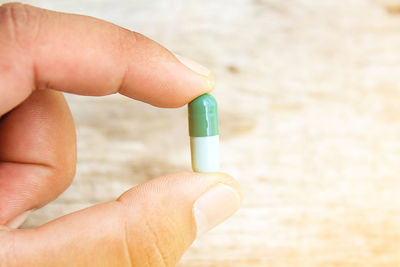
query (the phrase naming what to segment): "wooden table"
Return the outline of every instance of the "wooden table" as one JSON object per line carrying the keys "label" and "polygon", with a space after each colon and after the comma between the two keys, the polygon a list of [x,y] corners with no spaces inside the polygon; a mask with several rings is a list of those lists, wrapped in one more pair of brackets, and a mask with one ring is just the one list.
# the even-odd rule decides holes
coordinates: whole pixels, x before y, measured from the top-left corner
{"label": "wooden table", "polygon": [[[212,68],[218,79],[214,94],[220,103],[222,168],[239,179],[245,194],[243,208],[231,219],[197,241],[181,261],[180,267],[213,266],[400,266],[400,16],[396,10],[400,1],[370,1],[364,0],[332,1],[214,0],[136,1],[87,1],[66,1],[37,0],[28,2],[49,8],[97,16],[146,34],[178,53],[192,58]],[[114,198],[128,188],[162,174],[190,168],[185,108],[174,110],[162,110],[118,96],[99,98],[67,96],[76,119],[79,142],[79,160],[76,178],[71,187],[55,201],[32,215],[24,227],[32,227],[69,212]],[[176,127],[169,127],[172,120]]]}

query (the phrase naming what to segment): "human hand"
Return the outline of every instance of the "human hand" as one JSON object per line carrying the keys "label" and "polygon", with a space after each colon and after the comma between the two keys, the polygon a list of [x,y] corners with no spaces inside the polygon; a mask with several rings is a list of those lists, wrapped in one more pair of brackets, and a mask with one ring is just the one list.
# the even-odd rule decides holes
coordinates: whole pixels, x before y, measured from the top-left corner
{"label": "human hand", "polygon": [[76,160],[75,128],[69,109],[61,91],[77,94],[98,96],[118,93],[160,107],[178,107],[186,104],[196,97],[213,89],[214,81],[211,72],[187,59],[178,59],[167,50],[144,36],[94,18],[54,12],[20,4],[7,4],[0,6],[0,117],[0,175],[0,266],[174,266],[196,236],[217,225],[236,211],[240,204],[241,198],[237,183],[228,175],[222,174],[177,173],[158,178],[127,191],[116,200],[91,207],[62,217],[34,229],[16,229],[31,210],[39,208],[54,199],[69,186],[74,175]]}

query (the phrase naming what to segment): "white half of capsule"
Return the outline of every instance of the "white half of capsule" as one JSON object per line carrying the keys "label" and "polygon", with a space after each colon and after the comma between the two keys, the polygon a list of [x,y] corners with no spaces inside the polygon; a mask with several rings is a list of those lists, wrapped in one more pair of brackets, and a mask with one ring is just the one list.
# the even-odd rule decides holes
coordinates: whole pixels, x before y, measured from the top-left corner
{"label": "white half of capsule", "polygon": [[194,137],[190,137],[191,149],[191,153],[192,167],[193,171],[198,172],[218,172],[220,167],[219,142],[219,136]]}

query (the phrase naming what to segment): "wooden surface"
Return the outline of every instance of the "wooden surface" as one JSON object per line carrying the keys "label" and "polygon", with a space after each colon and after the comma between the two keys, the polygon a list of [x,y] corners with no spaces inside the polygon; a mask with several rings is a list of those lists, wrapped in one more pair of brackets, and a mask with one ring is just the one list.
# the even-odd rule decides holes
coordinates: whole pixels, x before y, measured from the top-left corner
{"label": "wooden surface", "polygon": [[[96,16],[146,34],[178,53],[192,58],[211,68],[217,76],[216,96],[220,103],[222,164],[223,169],[238,178],[244,189],[245,199],[242,209],[231,219],[197,241],[181,261],[180,267],[213,266],[400,266],[400,2],[395,0],[314,1],[310,0],[232,0],[118,1],[36,0],[27,2],[48,8]],[[162,174],[190,168],[186,119],[186,109],[162,110],[118,96],[99,98],[67,96],[76,119],[79,142],[79,160],[76,178],[71,187],[55,201],[32,215],[24,227],[32,227],[69,212],[114,198],[130,187]]]}

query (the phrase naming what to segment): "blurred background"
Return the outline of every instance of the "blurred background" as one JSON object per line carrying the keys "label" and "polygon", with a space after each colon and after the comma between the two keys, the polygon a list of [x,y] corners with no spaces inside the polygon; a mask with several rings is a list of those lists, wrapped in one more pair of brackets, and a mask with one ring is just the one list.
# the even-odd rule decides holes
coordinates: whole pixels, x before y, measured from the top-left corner
{"label": "blurred background", "polygon": [[[176,53],[193,59],[210,68],[218,79],[213,95],[219,100],[220,113],[222,169],[236,177],[242,185],[245,196],[243,207],[234,217],[195,242],[180,262],[180,267],[213,266],[400,266],[400,0],[351,0],[345,1],[313,0],[145,0],[33,0],[23,2],[54,10],[77,13],[98,17],[147,35]],[[190,169],[190,158],[186,108],[174,109],[160,109],[119,96],[97,98],[66,95],[76,120],[78,139],[78,162],[76,178],[71,187],[54,202],[33,213],[23,227],[33,227],[70,212],[98,203],[114,199],[127,189],[162,174]]]}

